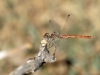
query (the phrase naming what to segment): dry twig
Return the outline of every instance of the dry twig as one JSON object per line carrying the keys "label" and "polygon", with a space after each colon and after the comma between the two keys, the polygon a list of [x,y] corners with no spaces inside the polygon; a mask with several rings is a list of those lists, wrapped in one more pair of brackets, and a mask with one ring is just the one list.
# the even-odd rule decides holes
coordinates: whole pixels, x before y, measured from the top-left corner
{"label": "dry twig", "polygon": [[41,68],[39,67],[42,67],[44,63],[49,63],[57,61],[56,60],[55,56],[50,54],[49,49],[48,51],[47,44],[48,43],[45,39],[41,41],[40,50],[38,54],[35,58],[30,58],[30,59],[26,61],[26,63],[20,66],[14,71],[9,74],[12,75],[29,75],[30,73],[34,73],[35,72],[39,69]]}

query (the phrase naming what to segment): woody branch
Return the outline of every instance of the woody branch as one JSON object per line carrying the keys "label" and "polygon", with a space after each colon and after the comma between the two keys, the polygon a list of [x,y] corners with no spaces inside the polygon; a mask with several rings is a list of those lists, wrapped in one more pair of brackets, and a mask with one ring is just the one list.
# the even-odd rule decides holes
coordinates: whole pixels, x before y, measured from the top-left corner
{"label": "woody branch", "polygon": [[24,64],[20,66],[14,71],[9,74],[10,75],[27,75],[31,74],[35,72],[43,66],[43,64],[48,63],[55,62],[56,60],[55,56],[51,54],[50,53],[47,47],[47,43],[48,43],[45,39],[41,41],[40,49],[38,54],[35,58],[31,58],[24,63]]}

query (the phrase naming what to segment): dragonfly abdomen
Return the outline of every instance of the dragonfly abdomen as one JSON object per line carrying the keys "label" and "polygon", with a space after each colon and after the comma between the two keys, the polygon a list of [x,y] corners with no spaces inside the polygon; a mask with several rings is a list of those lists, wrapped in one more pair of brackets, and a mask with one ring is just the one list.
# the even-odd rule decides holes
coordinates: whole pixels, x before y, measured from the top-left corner
{"label": "dragonfly abdomen", "polygon": [[62,38],[85,38],[92,39],[93,37],[92,36],[88,36],[76,35],[63,35],[59,37]]}

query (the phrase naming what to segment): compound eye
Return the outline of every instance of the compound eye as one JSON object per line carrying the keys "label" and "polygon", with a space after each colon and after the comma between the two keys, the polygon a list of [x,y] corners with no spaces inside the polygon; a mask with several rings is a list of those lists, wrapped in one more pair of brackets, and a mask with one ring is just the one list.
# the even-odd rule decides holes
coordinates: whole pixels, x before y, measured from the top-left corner
{"label": "compound eye", "polygon": [[49,33],[45,33],[46,36],[49,36]]}
{"label": "compound eye", "polygon": [[47,33],[45,33],[43,37],[45,38],[48,37],[49,34]]}
{"label": "compound eye", "polygon": [[49,36],[49,33],[46,34]]}

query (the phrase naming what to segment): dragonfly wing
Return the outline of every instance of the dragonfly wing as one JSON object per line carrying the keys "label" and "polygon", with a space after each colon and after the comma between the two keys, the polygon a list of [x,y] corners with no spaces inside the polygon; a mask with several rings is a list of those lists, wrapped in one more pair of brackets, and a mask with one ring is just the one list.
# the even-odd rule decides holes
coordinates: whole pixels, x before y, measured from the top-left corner
{"label": "dragonfly wing", "polygon": [[52,27],[53,32],[59,32],[57,33],[61,32],[61,27],[58,23],[53,20],[49,20],[50,26],[51,29]]}
{"label": "dragonfly wing", "polygon": [[70,28],[74,28],[71,26],[74,26],[75,22],[75,16],[72,14],[68,14],[70,15],[67,15],[65,24],[63,26],[61,30],[62,30],[61,33],[63,34],[67,34],[68,30],[70,30]]}

